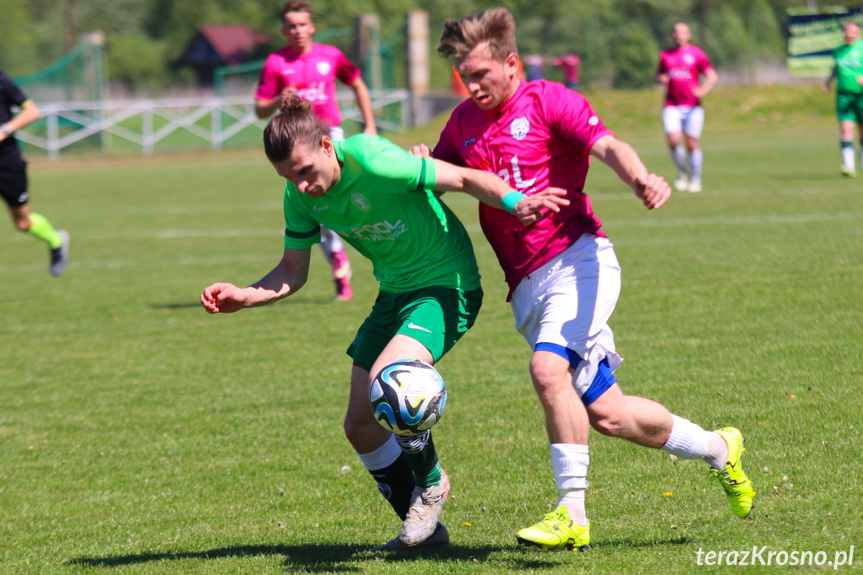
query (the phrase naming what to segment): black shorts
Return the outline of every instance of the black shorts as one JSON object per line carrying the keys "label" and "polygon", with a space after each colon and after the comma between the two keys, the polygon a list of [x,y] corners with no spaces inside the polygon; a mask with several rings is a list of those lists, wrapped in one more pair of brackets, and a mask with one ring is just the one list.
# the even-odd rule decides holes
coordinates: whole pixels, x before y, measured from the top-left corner
{"label": "black shorts", "polygon": [[16,148],[13,152],[0,153],[0,194],[10,208],[17,208],[27,204],[28,200],[28,185],[26,169],[26,162],[19,153]]}

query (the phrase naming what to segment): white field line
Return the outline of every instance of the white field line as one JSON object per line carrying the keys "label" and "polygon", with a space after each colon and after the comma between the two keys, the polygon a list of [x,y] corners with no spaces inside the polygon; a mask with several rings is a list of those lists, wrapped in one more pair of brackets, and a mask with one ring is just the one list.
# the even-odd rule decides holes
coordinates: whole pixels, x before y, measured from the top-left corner
{"label": "white field line", "polygon": [[[216,265],[256,259],[277,261],[281,254],[274,252],[272,256],[251,255],[224,257],[198,258],[194,257],[160,260],[156,262],[143,262],[139,260],[87,261],[76,260],[74,256],[74,241],[123,240],[162,240],[243,237],[261,237],[272,238],[276,241],[281,238],[282,229],[235,229],[193,229],[127,230],[112,232],[73,232],[73,246],[70,268],[89,269],[115,269],[122,268],[203,265]],[[832,213],[828,214],[730,216],[654,219],[645,214],[645,218],[604,221],[604,228],[628,228],[706,226],[741,226],[783,224],[798,224],[828,222],[846,222],[863,221],[863,213]],[[40,270],[46,267],[44,262],[13,265],[0,265],[0,273],[7,273]],[[465,229],[472,234],[481,234],[479,224],[467,224]],[[13,242],[34,241],[30,238],[15,234]]]}

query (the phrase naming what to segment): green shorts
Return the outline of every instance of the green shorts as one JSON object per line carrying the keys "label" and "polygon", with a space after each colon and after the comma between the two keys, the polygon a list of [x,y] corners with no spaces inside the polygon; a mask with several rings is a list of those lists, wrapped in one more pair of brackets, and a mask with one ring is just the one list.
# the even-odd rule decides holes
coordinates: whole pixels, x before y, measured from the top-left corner
{"label": "green shorts", "polygon": [[467,291],[452,288],[431,287],[400,294],[380,291],[370,315],[361,326],[347,353],[360,368],[370,371],[376,359],[396,334],[404,334],[416,340],[429,350],[436,363],[442,358],[474,323],[480,309],[483,295],[482,289]]}
{"label": "green shorts", "polygon": [[836,108],[839,122],[850,121],[863,125],[863,93],[843,92],[837,92],[836,101]]}

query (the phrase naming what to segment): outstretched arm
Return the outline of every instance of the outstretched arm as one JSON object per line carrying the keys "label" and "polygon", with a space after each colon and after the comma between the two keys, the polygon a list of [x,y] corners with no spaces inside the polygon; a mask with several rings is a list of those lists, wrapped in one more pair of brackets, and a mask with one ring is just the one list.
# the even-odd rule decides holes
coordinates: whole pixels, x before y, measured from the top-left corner
{"label": "outstretched arm", "polygon": [[33,101],[27,99],[24,103],[19,113],[14,116],[11,120],[3,124],[0,130],[0,142],[12,135],[16,131],[25,127],[39,118],[40,113],[38,108]]}
{"label": "outstretched arm", "polygon": [[830,93],[830,85],[832,81],[836,76],[837,73],[835,65],[831,70],[831,74],[826,78],[821,87],[824,93]]}
{"label": "outstretched arm", "polygon": [[362,78],[358,76],[356,80],[347,86],[354,92],[357,104],[362,114],[365,126],[364,133],[371,135],[377,135],[373,111],[370,94],[367,87]]}
{"label": "outstretched arm", "polygon": [[232,313],[245,308],[261,306],[278,300],[288,296],[299,290],[307,281],[311,249],[295,250],[286,248],[279,264],[261,280],[245,288],[241,288],[229,283],[216,283],[206,287],[200,298],[203,307],[211,314],[222,313]]}
{"label": "outstretched arm", "polygon": [[667,182],[660,176],[648,172],[642,161],[632,147],[611,135],[605,135],[595,142],[590,151],[590,155],[598,159],[611,167],[622,181],[632,188],[636,195],[648,209],[658,209],[667,201],[671,194],[671,189]]}
{"label": "outstretched arm", "polygon": [[506,210],[518,217],[522,224],[529,225],[543,218],[549,211],[560,212],[560,206],[569,205],[569,200],[565,198],[566,190],[559,188],[550,188],[527,196],[518,192],[514,192],[503,180],[496,175],[488,172],[457,166],[435,158],[436,191],[456,191],[468,193],[484,203],[493,207]]}

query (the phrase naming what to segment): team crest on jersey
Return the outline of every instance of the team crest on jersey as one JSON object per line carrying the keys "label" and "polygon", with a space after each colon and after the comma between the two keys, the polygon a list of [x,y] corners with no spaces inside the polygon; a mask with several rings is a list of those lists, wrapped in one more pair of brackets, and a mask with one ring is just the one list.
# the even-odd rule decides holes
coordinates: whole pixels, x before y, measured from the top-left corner
{"label": "team crest on jersey", "polygon": [[321,75],[325,75],[331,70],[331,66],[330,63],[326,62],[318,62],[316,66],[317,70]]}
{"label": "team crest on jersey", "polygon": [[521,141],[528,135],[530,128],[530,121],[525,117],[514,119],[510,127],[511,134],[517,141]]}
{"label": "team crest on jersey", "polygon": [[599,118],[594,115],[589,118],[588,123],[591,126],[596,126],[599,122]]}
{"label": "team crest on jersey", "polygon": [[358,209],[364,212],[370,211],[371,205],[367,197],[363,194],[358,192],[351,196],[351,201],[354,206]]}
{"label": "team crest on jersey", "polygon": [[690,54],[683,54],[683,59],[686,64],[690,66],[694,64],[695,62],[695,57]]}

